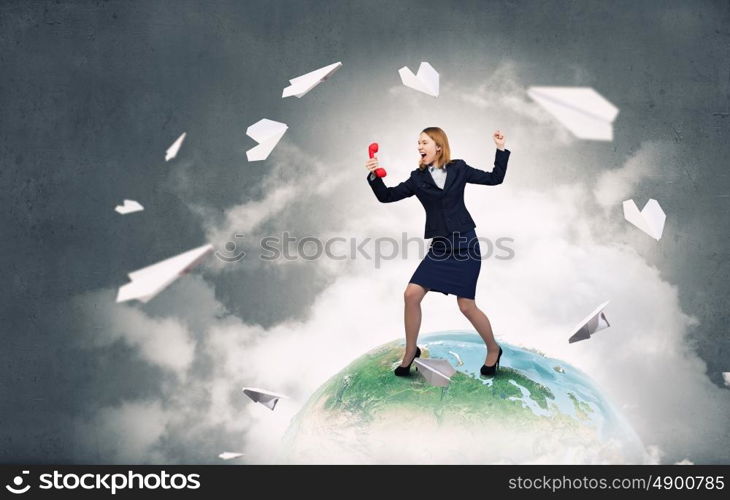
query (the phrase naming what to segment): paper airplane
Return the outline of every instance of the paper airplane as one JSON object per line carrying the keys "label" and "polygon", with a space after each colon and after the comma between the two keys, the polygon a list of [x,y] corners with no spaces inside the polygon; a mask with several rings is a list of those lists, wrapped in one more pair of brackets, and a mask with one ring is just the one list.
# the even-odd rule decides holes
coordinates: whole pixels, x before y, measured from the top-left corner
{"label": "paper airplane", "polygon": [[439,93],[439,73],[427,62],[421,62],[418,72],[415,76],[407,66],[402,67],[398,71],[404,85],[418,91],[425,93],[434,97],[438,97]]}
{"label": "paper airplane", "polygon": [[143,206],[136,201],[132,200],[125,199],[123,205],[118,205],[115,207],[115,211],[123,215],[140,211],[144,210]]}
{"label": "paper airplane", "polygon": [[722,374],[723,376],[724,384],[729,387],[730,387],[730,372],[723,372]]}
{"label": "paper airplane", "polygon": [[629,200],[623,201],[623,210],[625,219],[658,241],[662,235],[665,222],[666,216],[659,204],[655,199],[649,199],[640,213],[638,208],[633,200]]}
{"label": "paper airplane", "polygon": [[179,277],[200,263],[206,255],[213,251],[213,245],[207,244],[138,270],[127,274],[132,281],[119,289],[116,301],[117,303],[135,299],[145,303],[150,300]]}
{"label": "paper airplane", "polygon": [[186,133],[183,133],[166,151],[165,162],[175,158],[186,136]]}
{"label": "paper airplane", "polygon": [[243,453],[233,452],[223,452],[218,455],[219,459],[225,460],[229,460],[237,458],[244,456],[244,454]]}
{"label": "paper airplane", "polygon": [[286,398],[288,397],[286,396],[257,388],[243,387],[242,392],[252,400],[267,407],[273,411],[279,399]]}
{"label": "paper airplane", "polygon": [[430,384],[439,387],[447,387],[451,381],[450,377],[454,375],[456,372],[455,368],[445,359],[424,358],[416,358],[414,361],[418,370]]}
{"label": "paper airplane", "polygon": [[327,79],[342,66],[342,62],[337,62],[292,79],[290,79],[290,85],[283,90],[282,95],[282,99],[293,95],[300,98],[306,94],[318,85]]}
{"label": "paper airplane", "polygon": [[530,87],[527,92],[529,96],[567,128],[577,137],[582,139],[613,141],[613,128],[612,124],[619,112],[619,109],[590,87]]}
{"label": "paper airplane", "polygon": [[606,328],[610,326],[604,313],[603,310],[609,302],[608,300],[602,304],[576,326],[573,333],[569,339],[569,343],[573,343],[579,341],[589,339],[593,333]]}
{"label": "paper airplane", "polygon": [[260,144],[246,152],[248,161],[258,161],[266,159],[282,137],[288,128],[286,124],[264,118],[247,128],[246,134]]}

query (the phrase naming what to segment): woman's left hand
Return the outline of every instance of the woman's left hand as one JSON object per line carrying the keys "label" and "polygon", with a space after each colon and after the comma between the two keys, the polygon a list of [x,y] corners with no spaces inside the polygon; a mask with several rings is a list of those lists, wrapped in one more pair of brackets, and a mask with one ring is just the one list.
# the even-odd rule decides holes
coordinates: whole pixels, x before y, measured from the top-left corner
{"label": "woman's left hand", "polygon": [[503,150],[504,150],[505,141],[505,137],[504,136],[499,129],[493,133],[493,139],[498,149]]}

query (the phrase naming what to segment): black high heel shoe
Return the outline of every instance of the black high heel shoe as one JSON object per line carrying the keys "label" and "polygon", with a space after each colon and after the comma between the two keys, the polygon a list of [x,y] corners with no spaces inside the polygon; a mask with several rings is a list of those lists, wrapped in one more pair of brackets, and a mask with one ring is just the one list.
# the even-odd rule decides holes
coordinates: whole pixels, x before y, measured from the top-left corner
{"label": "black high heel shoe", "polygon": [[481,367],[480,371],[482,375],[495,375],[497,370],[499,366],[500,359],[503,352],[500,345],[498,357],[496,363],[493,365],[489,366],[485,364]]}
{"label": "black high heel shoe", "polygon": [[411,364],[412,364],[414,359],[419,357],[421,356],[421,352],[420,348],[417,347],[416,353],[414,357],[408,365],[404,367],[405,366],[399,366],[395,368],[394,373],[397,376],[405,376],[409,375],[410,371]]}

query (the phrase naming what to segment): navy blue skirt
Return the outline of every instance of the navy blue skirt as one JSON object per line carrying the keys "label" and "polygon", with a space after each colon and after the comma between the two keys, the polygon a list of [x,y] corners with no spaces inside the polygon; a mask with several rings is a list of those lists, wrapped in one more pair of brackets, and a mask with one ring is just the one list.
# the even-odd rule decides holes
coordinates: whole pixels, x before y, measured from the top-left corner
{"label": "navy blue skirt", "polygon": [[427,254],[421,262],[411,278],[410,283],[418,284],[433,291],[474,299],[476,288],[481,266],[481,253],[475,230],[471,228],[470,232],[454,233],[446,237],[437,237],[433,238]]}

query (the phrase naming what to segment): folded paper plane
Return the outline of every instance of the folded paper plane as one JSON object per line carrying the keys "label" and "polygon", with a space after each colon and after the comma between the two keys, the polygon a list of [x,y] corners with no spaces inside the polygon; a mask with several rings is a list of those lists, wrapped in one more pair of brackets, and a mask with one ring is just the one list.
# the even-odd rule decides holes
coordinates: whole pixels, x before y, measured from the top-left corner
{"label": "folded paper plane", "polygon": [[592,88],[588,87],[529,87],[527,94],[568,129],[578,138],[583,139],[613,141],[613,123],[620,110]]}
{"label": "folded paper plane", "polygon": [[286,396],[268,391],[263,389],[244,387],[241,391],[252,400],[267,407],[273,411],[279,399],[286,398],[288,397]]}
{"label": "folded paper plane", "polygon": [[293,96],[300,98],[306,94],[315,87],[327,79],[342,66],[342,62],[337,62],[292,79],[290,79],[290,85],[283,90],[282,94],[282,98]]}
{"label": "folded paper plane", "polygon": [[183,133],[166,151],[165,162],[175,158],[186,136],[186,133]]}
{"label": "folded paper plane", "polygon": [[237,458],[244,456],[244,454],[243,453],[233,452],[223,452],[218,455],[219,459],[225,460],[229,460]]}
{"label": "folded paper plane", "polygon": [[257,161],[264,160],[268,157],[288,128],[286,124],[264,118],[247,128],[246,134],[260,144],[246,152],[248,161]]}
{"label": "folded paper plane", "polygon": [[447,387],[451,380],[451,378],[456,372],[455,368],[445,359],[423,358],[416,358],[414,361],[419,372],[426,380],[430,384],[437,387]]}
{"label": "folded paper plane", "polygon": [[118,205],[115,207],[115,211],[123,215],[140,211],[144,210],[143,206],[136,201],[132,200],[125,199],[123,205]]}
{"label": "folded paper plane", "polygon": [[213,251],[213,245],[207,244],[133,272],[128,275],[132,281],[119,289],[116,301],[117,303],[135,299],[145,303],[149,301],[178,278],[200,263],[206,255]]}
{"label": "folded paper plane", "polygon": [[658,203],[655,199],[649,199],[640,213],[638,208],[633,200],[627,200],[623,202],[623,209],[625,219],[658,241],[662,236],[666,215]]}
{"label": "folded paper plane", "polygon": [[418,72],[416,75],[406,66],[399,69],[399,74],[404,85],[418,91],[425,93],[434,97],[438,97],[439,93],[439,73],[427,62],[421,62]]}
{"label": "folded paper plane", "polygon": [[583,340],[589,339],[593,333],[606,328],[610,326],[604,313],[603,310],[610,301],[606,301],[595,310],[577,325],[569,339],[569,344]]}

